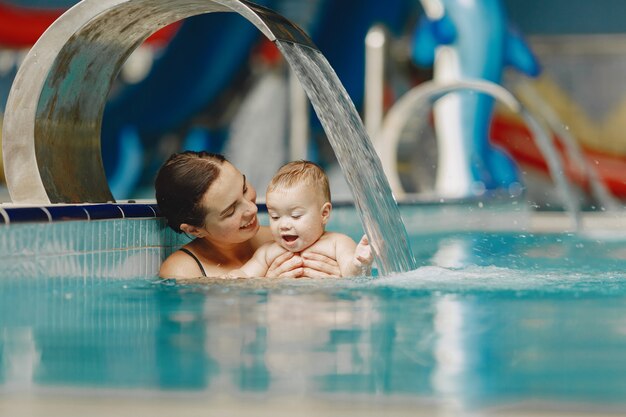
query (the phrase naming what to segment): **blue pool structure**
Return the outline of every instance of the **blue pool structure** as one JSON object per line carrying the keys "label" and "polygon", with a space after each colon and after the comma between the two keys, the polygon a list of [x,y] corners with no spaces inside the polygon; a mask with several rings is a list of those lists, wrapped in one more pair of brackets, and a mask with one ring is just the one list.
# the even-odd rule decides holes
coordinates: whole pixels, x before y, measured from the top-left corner
{"label": "blue pool structure", "polygon": [[[583,211],[576,226],[564,210],[539,211],[522,196],[492,192],[459,199],[428,199],[409,195],[395,202],[375,156],[366,152],[369,138],[356,135],[343,158],[345,173],[355,171],[354,154],[370,157],[368,175],[353,175],[355,198],[335,201],[327,229],[342,232],[357,240],[366,230],[383,249],[405,239],[410,270],[383,269],[384,258],[395,254],[379,253],[371,275],[338,279],[206,279],[182,282],[158,278],[160,262],[191,239],[168,228],[153,199],[115,200],[106,186],[103,164],[92,168],[81,178],[68,178],[61,162],[41,150],[56,148],[37,135],[41,130],[68,141],[67,151],[103,162],[91,149],[77,150],[72,138],[95,127],[68,117],[62,107],[89,111],[88,120],[97,122],[104,111],[104,93],[74,80],[55,57],[45,56],[45,42],[28,59],[19,85],[30,88],[27,75],[40,83],[36,96],[10,102],[24,105],[7,118],[11,124],[4,132],[25,134],[34,143],[9,138],[28,149],[24,165],[29,176],[15,179],[15,171],[7,173],[13,202],[0,203],[0,414],[8,416],[251,416],[611,416],[626,415],[626,214],[622,212]],[[179,7],[231,7],[254,23],[270,40],[315,50],[307,35],[264,9],[239,0],[179,0]],[[62,50],[78,68],[90,68],[89,61],[109,63],[82,42],[98,33],[98,19],[133,0],[86,0],[80,4],[103,8],[84,26],[79,8],[72,11],[76,33],[63,32],[70,47]],[[169,18],[168,2],[156,2],[160,26]],[[4,156],[4,167],[20,168],[12,158],[25,158],[17,152]],[[268,224],[268,212],[261,198],[259,209],[260,224]],[[337,112],[317,107],[323,125]],[[92,107],[72,106],[85,98],[102,99]],[[343,133],[346,125],[330,123],[323,128]],[[388,235],[399,223],[407,234]],[[126,10],[146,20],[141,7]],[[48,64],[55,77],[37,71]],[[396,224],[382,223],[391,210]],[[116,29],[125,30],[124,21],[116,21]],[[65,42],[50,43],[49,48],[66,46]],[[377,202],[393,202],[390,211]],[[84,55],[68,53],[86,47]],[[351,117],[349,102],[342,110]]]}

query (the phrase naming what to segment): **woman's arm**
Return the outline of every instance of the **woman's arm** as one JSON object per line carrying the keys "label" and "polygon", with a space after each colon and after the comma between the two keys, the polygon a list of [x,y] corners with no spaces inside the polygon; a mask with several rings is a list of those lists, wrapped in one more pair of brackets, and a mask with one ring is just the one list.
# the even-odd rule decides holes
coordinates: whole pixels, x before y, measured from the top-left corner
{"label": "woman's arm", "polygon": [[275,278],[279,277],[286,278],[298,278],[303,276],[303,260],[301,256],[296,255],[291,252],[287,251],[275,258],[270,265],[266,274],[266,277],[271,278]]}

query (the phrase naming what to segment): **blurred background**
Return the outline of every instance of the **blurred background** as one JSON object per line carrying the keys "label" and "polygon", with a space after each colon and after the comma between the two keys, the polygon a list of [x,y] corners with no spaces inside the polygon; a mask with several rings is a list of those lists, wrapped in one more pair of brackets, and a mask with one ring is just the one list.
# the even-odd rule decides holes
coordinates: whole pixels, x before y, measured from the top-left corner
{"label": "blurred background", "polygon": [[[472,8],[479,9],[476,15],[454,13],[453,7],[469,7],[461,0],[441,1],[447,9],[443,17],[436,12],[438,1],[396,0],[258,0],[259,4],[272,8],[304,29],[332,65],[364,120],[373,141],[378,139],[387,114],[406,93],[439,75],[445,79],[445,65],[434,58],[443,45],[451,46],[481,62],[466,72],[472,77],[499,83],[517,96],[530,110],[545,117],[556,149],[564,160],[563,174],[572,181],[582,202],[593,209],[599,206],[592,182],[596,178],[613,199],[626,199],[626,26],[626,3],[622,0],[516,0],[486,1]],[[113,195],[119,200],[153,198],[153,181],[158,168],[171,153],[187,149],[221,152],[243,171],[262,194],[271,175],[287,160],[305,158],[319,163],[329,172],[335,198],[351,198],[320,123],[275,46],[247,21],[235,14],[212,13],[186,19],[157,32],[131,55],[117,78],[104,112],[101,139],[105,169]],[[480,159],[472,169],[474,195],[496,190],[515,196],[524,193],[540,207],[554,205],[554,184],[544,157],[519,115],[497,103],[483,104],[470,113],[477,118],[486,111],[486,138],[468,140]],[[1,0],[0,5],[0,125],[13,78],[30,47],[56,18],[77,2],[70,0]],[[408,196],[437,195],[437,155],[442,151],[436,113],[399,137],[394,162],[402,189]],[[0,202],[11,201],[0,169]],[[476,135],[476,121],[470,121]],[[470,58],[466,66],[476,65]]]}

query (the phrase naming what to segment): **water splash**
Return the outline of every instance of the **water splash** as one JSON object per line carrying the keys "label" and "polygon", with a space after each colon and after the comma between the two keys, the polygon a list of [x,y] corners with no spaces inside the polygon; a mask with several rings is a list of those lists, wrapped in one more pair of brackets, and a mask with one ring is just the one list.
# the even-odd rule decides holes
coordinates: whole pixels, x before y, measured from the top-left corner
{"label": "water splash", "polygon": [[396,272],[405,272],[416,268],[416,264],[410,247],[406,230],[377,154],[367,134],[354,105],[331,66],[320,52],[301,45],[280,41],[275,42],[302,84],[328,136],[331,145],[348,183],[351,187],[357,209],[375,254],[379,270],[384,274]]}

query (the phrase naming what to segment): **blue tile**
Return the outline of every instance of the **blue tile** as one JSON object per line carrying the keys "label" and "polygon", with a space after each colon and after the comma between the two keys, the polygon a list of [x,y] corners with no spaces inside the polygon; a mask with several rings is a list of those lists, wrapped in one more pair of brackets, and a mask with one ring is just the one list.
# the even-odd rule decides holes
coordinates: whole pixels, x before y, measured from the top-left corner
{"label": "blue tile", "polygon": [[49,222],[50,220],[48,213],[40,207],[14,207],[10,208],[5,208],[4,210],[8,216],[10,223],[39,222]]}
{"label": "blue tile", "polygon": [[51,215],[52,221],[79,220],[88,220],[89,218],[86,210],[81,206],[67,205],[69,206],[49,206],[45,207]]}
{"label": "blue tile", "polygon": [[117,204],[122,210],[126,218],[152,218],[156,217],[155,212],[150,205],[146,204],[133,203],[135,204],[129,203],[131,204]]}
{"label": "blue tile", "polygon": [[89,213],[89,217],[91,220],[106,219],[123,218],[123,214],[120,208],[115,204],[95,204],[91,205],[86,205],[82,207]]}
{"label": "blue tile", "polygon": [[162,217],[161,211],[160,210],[157,204],[151,204],[150,207],[154,210],[156,217]]}

